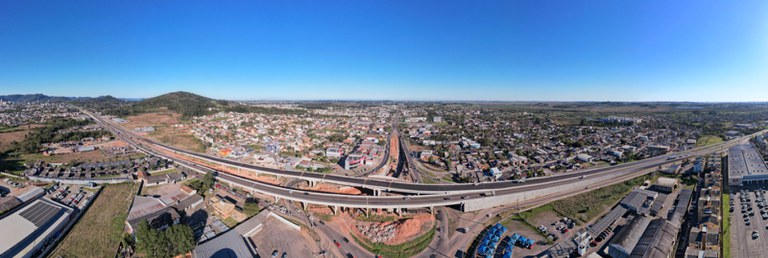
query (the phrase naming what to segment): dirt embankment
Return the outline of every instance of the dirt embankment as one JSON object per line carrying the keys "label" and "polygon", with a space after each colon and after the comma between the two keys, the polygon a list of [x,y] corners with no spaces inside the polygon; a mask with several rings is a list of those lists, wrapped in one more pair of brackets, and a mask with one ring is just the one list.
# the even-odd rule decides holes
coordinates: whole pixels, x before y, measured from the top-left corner
{"label": "dirt embankment", "polygon": [[354,187],[334,185],[335,184],[319,183],[314,187],[301,187],[301,189],[315,191],[334,193],[342,194],[355,195],[362,195],[363,193],[362,191]]}
{"label": "dirt embankment", "polygon": [[362,236],[375,243],[382,243],[388,245],[397,245],[402,244],[411,240],[430,230],[434,225],[435,221],[433,216],[429,214],[417,214],[410,218],[405,218],[393,221],[385,222],[357,222],[352,230],[357,236]]}

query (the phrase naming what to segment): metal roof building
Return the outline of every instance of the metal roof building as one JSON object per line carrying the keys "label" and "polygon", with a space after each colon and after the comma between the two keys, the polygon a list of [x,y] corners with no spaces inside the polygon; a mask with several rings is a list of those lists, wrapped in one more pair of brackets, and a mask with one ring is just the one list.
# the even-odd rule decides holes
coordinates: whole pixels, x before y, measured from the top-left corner
{"label": "metal roof building", "polygon": [[629,256],[639,241],[649,224],[651,220],[650,218],[643,216],[635,216],[633,220],[625,226],[613,237],[608,246],[606,253],[615,258],[625,258]]}
{"label": "metal roof building", "polygon": [[229,231],[201,244],[196,247],[193,252],[193,257],[200,258],[225,258],[248,257],[254,257],[244,238],[239,233],[234,230],[229,230]]}
{"label": "metal roof building", "polygon": [[68,222],[73,211],[72,209],[63,205],[47,199],[37,199],[28,205],[7,216],[0,221],[0,229],[2,229],[2,233],[0,233],[0,258],[13,257],[32,257],[36,251],[43,247],[46,242],[60,235],[60,231]]}
{"label": "metal roof building", "polygon": [[675,242],[678,229],[674,225],[663,219],[655,219],[650,222],[630,255],[633,258],[645,258],[670,257],[673,253],[673,247]]}
{"label": "metal roof building", "polygon": [[254,257],[255,248],[248,238],[258,232],[261,228],[265,219],[269,216],[274,216],[271,211],[265,210],[245,221],[233,229],[197,245],[192,253],[192,258],[219,258]]}
{"label": "metal roof building", "polygon": [[731,186],[743,186],[744,184],[763,183],[768,182],[768,168],[763,159],[752,144],[739,144],[729,149],[727,163],[728,161],[728,184]]}

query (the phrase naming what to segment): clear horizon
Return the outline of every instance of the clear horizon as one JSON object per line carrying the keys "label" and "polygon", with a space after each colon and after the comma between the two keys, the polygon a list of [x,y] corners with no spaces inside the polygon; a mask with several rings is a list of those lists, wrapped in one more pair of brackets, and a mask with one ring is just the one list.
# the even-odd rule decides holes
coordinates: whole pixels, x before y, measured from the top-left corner
{"label": "clear horizon", "polygon": [[145,98],[175,91],[187,91],[216,99],[247,100],[513,101],[710,102],[760,102],[768,100],[768,72],[768,1],[750,0],[737,3],[686,0],[673,2],[656,0],[640,2],[591,3],[587,1],[551,2],[515,2],[493,1],[478,3],[445,0],[438,6],[429,3],[352,1],[271,3],[235,2],[212,5],[175,1],[156,3],[108,3],[94,0],[83,3],[32,1],[0,1],[0,89],[0,95],[41,93],[51,96],[113,96],[123,98]]}

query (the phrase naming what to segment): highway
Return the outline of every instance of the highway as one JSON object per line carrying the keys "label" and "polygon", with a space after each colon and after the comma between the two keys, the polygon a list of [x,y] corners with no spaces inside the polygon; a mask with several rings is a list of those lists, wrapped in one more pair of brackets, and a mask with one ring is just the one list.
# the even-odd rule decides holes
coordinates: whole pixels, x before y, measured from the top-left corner
{"label": "highway", "polygon": [[[604,183],[615,183],[623,181],[627,178],[644,174],[646,170],[665,164],[678,161],[686,157],[721,151],[745,140],[749,135],[745,137],[684,152],[665,155],[625,164],[542,178],[521,183],[502,182],[475,184],[459,184],[431,185],[367,178],[358,178],[305,172],[287,171],[258,167],[177,149],[149,140],[145,141],[157,146],[203,159],[214,160],[237,167],[261,171],[267,171],[271,174],[308,180],[331,182],[347,185],[385,189],[409,193],[427,192],[440,193],[435,195],[401,196],[363,196],[307,191],[265,183],[217,171],[218,179],[244,188],[280,198],[312,204],[325,205],[336,207],[373,208],[402,209],[461,205],[469,201],[481,201],[485,198],[544,189],[556,189],[561,186],[580,183],[584,177],[600,176],[607,177]],[[206,173],[215,171],[184,160],[158,153],[125,137],[125,131],[107,123],[103,125],[117,131],[122,138],[145,152],[172,160],[184,166]],[[490,197],[487,193],[491,190],[495,192]],[[557,195],[547,197],[558,199]],[[97,119],[100,123],[104,123],[102,119]]]}
{"label": "highway", "polygon": [[[509,188],[519,188],[530,185],[542,185],[556,181],[560,181],[589,176],[616,173],[626,169],[630,169],[640,164],[644,167],[652,167],[677,162],[688,157],[724,150],[744,139],[737,139],[690,150],[658,156],[630,163],[626,163],[613,166],[590,169],[553,176],[531,179],[521,183],[516,183],[512,181],[502,181],[471,184],[472,183],[456,184],[426,184],[406,182],[396,179],[385,179],[374,177],[359,177],[277,169],[258,166],[180,149],[139,136],[113,125],[94,115],[87,113],[108,127],[124,136],[138,139],[149,144],[172,152],[207,161],[260,173],[278,176],[296,178],[318,182],[324,182],[400,193],[421,194],[444,194],[449,192],[460,193],[484,192],[494,190],[501,190]],[[133,140],[125,139],[131,143],[136,144]]]}

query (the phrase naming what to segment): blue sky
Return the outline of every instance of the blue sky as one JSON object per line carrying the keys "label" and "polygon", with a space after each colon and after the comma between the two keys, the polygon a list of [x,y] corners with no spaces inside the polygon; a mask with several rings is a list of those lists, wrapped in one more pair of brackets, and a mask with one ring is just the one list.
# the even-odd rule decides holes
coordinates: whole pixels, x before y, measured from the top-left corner
{"label": "blue sky", "polygon": [[0,94],[27,93],[73,96],[149,97],[171,91],[184,90],[221,99],[346,99],[443,100],[488,100],[729,101],[768,101],[768,0],[723,1],[703,0],[591,1],[587,0],[455,1],[218,1],[80,1],[0,0]]}

